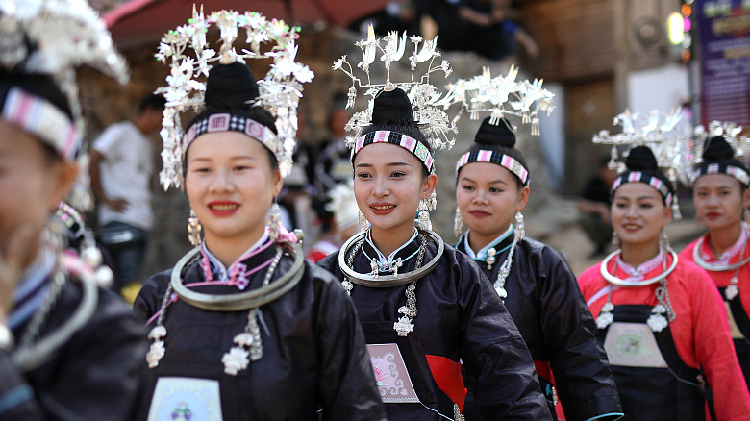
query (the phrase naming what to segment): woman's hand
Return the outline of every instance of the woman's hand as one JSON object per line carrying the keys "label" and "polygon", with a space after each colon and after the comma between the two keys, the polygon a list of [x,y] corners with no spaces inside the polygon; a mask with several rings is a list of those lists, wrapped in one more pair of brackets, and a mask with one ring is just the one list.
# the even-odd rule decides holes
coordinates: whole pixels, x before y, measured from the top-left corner
{"label": "woman's hand", "polygon": [[35,243],[35,236],[32,230],[25,227],[20,227],[12,231],[8,238],[2,239],[0,250],[0,324],[6,324],[8,315],[12,309],[13,303],[13,293],[16,286],[19,281],[23,271],[23,262],[25,257],[29,256]]}

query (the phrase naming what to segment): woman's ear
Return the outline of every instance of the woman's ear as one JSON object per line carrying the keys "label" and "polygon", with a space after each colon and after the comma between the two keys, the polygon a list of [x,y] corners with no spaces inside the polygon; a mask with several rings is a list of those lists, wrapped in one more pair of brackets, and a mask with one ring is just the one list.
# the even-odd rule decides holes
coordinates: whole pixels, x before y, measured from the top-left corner
{"label": "woman's ear", "polygon": [[272,177],[271,181],[273,188],[273,197],[278,197],[283,187],[283,179],[281,176],[280,170],[278,168],[274,170],[273,169],[271,177]]}
{"label": "woman's ear", "polygon": [[516,206],[516,210],[519,211],[523,211],[528,202],[530,190],[530,186],[524,186],[519,190],[518,199]]}
{"label": "woman's ear", "polygon": [[435,191],[438,181],[438,176],[435,174],[429,174],[425,179],[422,187],[422,191],[421,198],[425,199],[429,198],[431,194]]}
{"label": "woman's ear", "polygon": [[665,204],[664,209],[663,229],[665,227],[671,222],[673,214],[673,211],[671,206],[666,206]]}
{"label": "woman's ear", "polygon": [[79,167],[77,162],[59,162],[50,166],[50,177],[49,181],[53,187],[49,202],[46,205],[51,212],[56,210],[60,202],[64,199],[78,175]]}

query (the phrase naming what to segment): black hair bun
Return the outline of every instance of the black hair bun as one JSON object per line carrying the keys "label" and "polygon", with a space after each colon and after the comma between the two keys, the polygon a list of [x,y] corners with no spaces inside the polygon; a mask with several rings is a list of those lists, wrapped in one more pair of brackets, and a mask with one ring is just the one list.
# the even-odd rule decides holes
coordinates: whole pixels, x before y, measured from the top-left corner
{"label": "black hair bun", "polygon": [[254,108],[249,102],[257,99],[259,95],[259,89],[256,79],[249,68],[243,63],[237,62],[227,64],[217,63],[211,69],[207,80],[205,98],[206,107],[210,109],[235,110],[244,110]]}
{"label": "black hair bun", "polygon": [[638,146],[631,150],[625,162],[626,165],[629,170],[642,171],[659,171],[658,163],[651,149],[645,146]]}
{"label": "black hair bun", "polygon": [[504,117],[502,117],[498,125],[490,124],[490,117],[486,117],[483,121],[475,137],[474,142],[482,144],[513,148],[516,142],[516,138],[510,122]]}
{"label": "black hair bun", "polygon": [[372,115],[372,124],[377,126],[392,125],[415,126],[412,105],[406,92],[400,88],[396,88],[392,90],[384,90],[379,93],[374,100]]}
{"label": "black hair bun", "polygon": [[735,152],[731,146],[723,136],[713,136],[705,143],[702,157],[704,161],[724,161],[733,160],[735,157]]}

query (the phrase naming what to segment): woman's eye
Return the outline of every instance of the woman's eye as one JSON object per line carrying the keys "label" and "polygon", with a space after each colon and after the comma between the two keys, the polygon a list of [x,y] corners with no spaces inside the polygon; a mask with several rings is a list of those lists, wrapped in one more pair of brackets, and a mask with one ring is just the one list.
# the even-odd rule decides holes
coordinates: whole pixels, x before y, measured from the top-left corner
{"label": "woman's eye", "polygon": [[627,207],[626,206],[624,203],[616,203],[614,204],[615,208],[619,209],[623,209]]}
{"label": "woman's eye", "polygon": [[358,178],[363,179],[370,178],[370,175],[367,173],[361,173],[357,174],[357,176]]}
{"label": "woman's eye", "polygon": [[193,169],[193,172],[202,173],[206,173],[210,172],[210,168],[206,167],[201,167]]}
{"label": "woman's eye", "polygon": [[238,165],[234,167],[235,172],[236,171],[240,171],[249,169],[250,167],[246,165]]}
{"label": "woman's eye", "polygon": [[501,189],[496,187],[490,187],[489,190],[490,193],[502,193],[504,190]]}
{"label": "woman's eye", "polygon": [[465,185],[461,187],[466,191],[472,191],[474,190],[474,186],[469,185]]}
{"label": "woman's eye", "polygon": [[405,176],[405,173],[401,172],[395,172],[390,176],[398,178]]}
{"label": "woman's eye", "polygon": [[652,204],[645,204],[645,203],[640,205],[640,208],[645,209],[650,209],[654,207]]}

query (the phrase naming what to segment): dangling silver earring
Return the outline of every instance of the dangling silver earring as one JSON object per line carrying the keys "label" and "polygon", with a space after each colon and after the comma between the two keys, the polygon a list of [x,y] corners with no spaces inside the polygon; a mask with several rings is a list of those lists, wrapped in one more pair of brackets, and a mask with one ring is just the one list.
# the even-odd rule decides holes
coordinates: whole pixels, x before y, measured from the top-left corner
{"label": "dangling silver earring", "polygon": [[266,225],[269,231],[269,237],[274,243],[278,238],[281,232],[282,225],[281,222],[281,211],[279,206],[274,197],[273,203],[268,213],[267,218]]}
{"label": "dangling silver earring", "polygon": [[662,233],[660,241],[660,245],[663,250],[671,250],[671,246],[667,235],[662,229]]}
{"label": "dangling silver earring", "polygon": [[433,191],[427,200],[427,207],[428,211],[432,211],[437,209],[437,202],[436,191],[433,190]]}
{"label": "dangling silver earring", "polygon": [[188,238],[190,242],[193,246],[197,246],[202,243],[201,234],[202,226],[196,215],[191,208],[189,212],[188,225]]}
{"label": "dangling silver earring", "polygon": [[432,226],[429,212],[434,200],[435,205],[436,207],[436,198],[431,195],[428,199],[421,199],[419,203],[417,219],[418,219],[418,225],[420,229],[430,231],[432,230]]}
{"label": "dangling silver earring", "polygon": [[462,215],[460,211],[460,208],[457,206],[455,215],[454,220],[454,233],[456,237],[460,237],[462,234],[464,225]]}
{"label": "dangling silver earring", "polygon": [[620,246],[620,240],[618,235],[614,232],[613,231],[612,238],[612,245],[619,248]]}
{"label": "dangling silver earring", "polygon": [[515,214],[514,231],[517,233],[518,237],[518,241],[522,240],[525,236],[525,232],[524,219],[522,214],[519,210]]}
{"label": "dangling silver earring", "polygon": [[678,221],[682,219],[682,217],[679,206],[677,197],[675,194],[671,208],[672,206],[672,216],[673,220]]}
{"label": "dangling silver earring", "polygon": [[367,228],[368,222],[361,210],[358,211],[358,216],[360,227],[362,232],[366,230]]}

